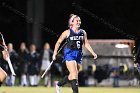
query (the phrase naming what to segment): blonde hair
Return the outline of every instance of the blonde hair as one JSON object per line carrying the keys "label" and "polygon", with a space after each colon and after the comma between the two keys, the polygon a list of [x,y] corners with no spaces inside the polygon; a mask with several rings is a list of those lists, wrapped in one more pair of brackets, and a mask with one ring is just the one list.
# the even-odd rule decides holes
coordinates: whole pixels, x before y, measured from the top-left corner
{"label": "blonde hair", "polygon": [[72,26],[72,23],[74,19],[74,18],[78,17],[81,18],[79,16],[74,14],[70,14],[70,16],[68,24],[69,28],[73,27]]}

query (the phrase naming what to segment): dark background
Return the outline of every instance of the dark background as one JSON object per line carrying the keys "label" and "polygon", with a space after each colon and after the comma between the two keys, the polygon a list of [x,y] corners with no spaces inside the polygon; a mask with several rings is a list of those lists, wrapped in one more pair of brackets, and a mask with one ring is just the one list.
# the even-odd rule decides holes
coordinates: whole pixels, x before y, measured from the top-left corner
{"label": "dark background", "polygon": [[[140,33],[140,22],[139,24],[140,18],[140,6],[139,0],[44,0],[44,22],[42,23],[37,22],[39,21],[34,21],[34,17],[30,23],[30,16],[28,20],[27,17],[27,10],[33,6],[27,8],[27,4],[29,0],[0,0],[0,32],[2,32],[4,36],[7,43],[12,42],[15,46],[16,50],[19,46],[19,44],[23,41],[28,43],[26,44],[30,44],[30,37],[32,41],[32,33],[29,33],[32,31],[32,25],[35,24],[39,25],[41,30],[40,30],[42,42],[38,44],[44,45],[42,44],[45,42],[49,42],[53,48],[55,43],[60,35],[64,30],[68,29],[68,22],[69,16],[71,13],[75,13],[81,17],[82,23],[81,28],[85,29],[87,33],[89,39],[130,39],[134,40],[139,41]],[[44,28],[47,28],[51,30],[47,30]],[[29,30],[29,26],[30,28],[31,30]]]}

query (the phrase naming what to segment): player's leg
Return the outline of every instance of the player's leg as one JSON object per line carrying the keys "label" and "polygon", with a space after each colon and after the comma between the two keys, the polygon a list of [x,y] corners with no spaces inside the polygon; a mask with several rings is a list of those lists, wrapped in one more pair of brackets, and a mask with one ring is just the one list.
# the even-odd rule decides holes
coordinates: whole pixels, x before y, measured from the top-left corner
{"label": "player's leg", "polygon": [[[57,83],[58,86],[62,86],[66,84],[67,82],[71,82],[70,81],[68,77],[70,75],[66,75],[62,80]],[[72,54],[73,53],[70,54],[65,52],[64,55],[64,60],[66,61],[65,66],[67,62],[70,62],[65,60],[73,60],[74,58],[73,57],[75,56],[71,56]],[[67,68],[68,70],[68,66],[66,66]]]}
{"label": "player's leg", "polygon": [[60,81],[59,81],[57,85],[59,86],[63,86],[64,85],[68,82],[69,82],[68,75],[67,75]]}
{"label": "player's leg", "polygon": [[71,80],[68,79],[68,75],[66,75],[62,80],[58,81],[55,82],[56,86],[55,84],[56,89],[56,93],[60,93],[60,87],[64,85]]}
{"label": "player's leg", "polygon": [[75,60],[71,61],[67,61],[66,64],[66,65],[69,71],[69,76],[68,77],[71,82],[71,86],[73,91],[73,93],[79,93],[78,88],[78,73],[77,64]]}
{"label": "player's leg", "polygon": [[0,86],[5,79],[6,79],[7,74],[0,66]]}

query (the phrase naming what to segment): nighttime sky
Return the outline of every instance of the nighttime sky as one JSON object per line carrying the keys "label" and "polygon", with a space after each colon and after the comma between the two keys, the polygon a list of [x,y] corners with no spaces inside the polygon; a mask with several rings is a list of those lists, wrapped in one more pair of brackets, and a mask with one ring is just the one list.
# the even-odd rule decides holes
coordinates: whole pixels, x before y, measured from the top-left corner
{"label": "nighttime sky", "polygon": [[[67,25],[69,16],[70,13],[74,13],[79,15],[81,17],[82,23],[81,27],[87,31],[88,38],[92,39],[110,39],[115,38],[119,39],[126,38],[132,38],[128,36],[140,37],[140,25],[139,23],[140,19],[140,15],[139,8],[140,8],[138,0],[77,0],[76,4],[74,4],[72,0],[45,0],[45,5],[44,22],[42,25],[50,29],[59,36],[65,29],[68,29]],[[27,5],[26,0],[1,0],[0,5],[0,29],[6,38],[6,40],[10,42],[14,42],[19,44],[21,41],[25,41],[27,40],[26,35],[27,37],[27,24],[28,24],[24,17],[15,13],[9,9],[4,6],[3,5],[3,1],[4,2],[13,8],[21,12],[26,15]],[[43,39],[44,41],[48,41],[51,40],[56,41],[57,39],[52,33],[48,33],[48,32],[42,29]]]}

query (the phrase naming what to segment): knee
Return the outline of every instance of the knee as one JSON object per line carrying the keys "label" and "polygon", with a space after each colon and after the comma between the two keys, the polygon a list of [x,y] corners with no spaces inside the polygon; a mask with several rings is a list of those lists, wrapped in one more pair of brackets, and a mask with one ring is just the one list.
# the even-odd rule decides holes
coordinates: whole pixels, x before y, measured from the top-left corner
{"label": "knee", "polygon": [[70,80],[77,79],[78,79],[78,73],[76,72],[72,72],[74,73],[70,73],[69,78]]}

